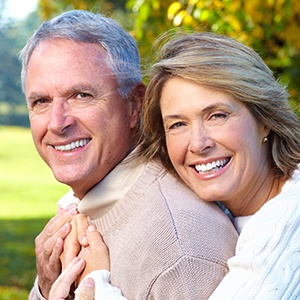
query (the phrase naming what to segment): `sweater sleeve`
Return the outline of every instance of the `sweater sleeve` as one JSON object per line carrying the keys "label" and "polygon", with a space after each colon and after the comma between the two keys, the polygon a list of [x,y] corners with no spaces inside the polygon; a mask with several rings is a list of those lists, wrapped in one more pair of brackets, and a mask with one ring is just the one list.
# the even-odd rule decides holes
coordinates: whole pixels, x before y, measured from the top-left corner
{"label": "sweater sleeve", "polygon": [[280,197],[267,202],[248,222],[243,229],[237,244],[236,255],[228,261],[229,272],[209,299],[214,300],[220,299],[229,300],[251,299],[280,300],[298,299],[300,292],[300,286],[299,282],[300,274],[300,213],[300,201],[294,197]]}
{"label": "sweater sleeve", "polygon": [[98,271],[94,271],[87,275],[85,277],[75,292],[75,300],[76,300],[83,283],[85,279],[89,277],[94,279],[95,283],[95,300],[99,300],[103,299],[108,300],[126,300],[126,298],[122,296],[121,290],[116,287],[113,287],[110,283],[110,272],[106,270],[96,270]]}
{"label": "sweater sleeve", "polygon": [[46,300],[41,294],[39,289],[38,282],[38,275],[35,280],[34,285],[30,292],[28,299],[31,300]]}
{"label": "sweater sleeve", "polygon": [[217,261],[210,261],[205,258],[193,257],[184,255],[173,265],[165,269],[152,283],[149,289],[148,297],[145,299],[160,299],[177,300],[188,299],[207,300],[228,271],[227,266]]}

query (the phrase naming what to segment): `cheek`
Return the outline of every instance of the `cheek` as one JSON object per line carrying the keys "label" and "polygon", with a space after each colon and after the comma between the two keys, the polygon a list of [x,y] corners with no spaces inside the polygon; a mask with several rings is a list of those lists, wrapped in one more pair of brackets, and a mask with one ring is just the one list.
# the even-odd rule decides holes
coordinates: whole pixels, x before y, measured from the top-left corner
{"label": "cheek", "polygon": [[166,144],[168,153],[171,161],[175,168],[178,164],[182,163],[185,159],[185,155],[187,151],[187,144],[185,140],[178,136],[168,136],[167,134],[166,139]]}
{"label": "cheek", "polygon": [[30,124],[31,132],[35,146],[38,147],[42,144],[43,139],[47,133],[48,123],[48,119],[46,115],[34,115],[30,116]]}

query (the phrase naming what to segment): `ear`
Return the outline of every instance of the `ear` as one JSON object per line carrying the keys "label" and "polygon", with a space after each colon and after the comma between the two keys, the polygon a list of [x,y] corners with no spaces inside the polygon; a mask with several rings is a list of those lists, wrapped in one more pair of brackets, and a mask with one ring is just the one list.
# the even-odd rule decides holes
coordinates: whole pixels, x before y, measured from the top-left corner
{"label": "ear", "polygon": [[270,128],[265,125],[263,125],[262,130],[262,139],[266,137],[268,137],[268,135],[269,135],[271,131]]}
{"label": "ear", "polygon": [[130,94],[129,96],[129,100],[131,104],[131,128],[135,128],[139,122],[141,114],[142,106],[145,94],[146,88],[145,84],[141,83],[138,83],[133,89]]}

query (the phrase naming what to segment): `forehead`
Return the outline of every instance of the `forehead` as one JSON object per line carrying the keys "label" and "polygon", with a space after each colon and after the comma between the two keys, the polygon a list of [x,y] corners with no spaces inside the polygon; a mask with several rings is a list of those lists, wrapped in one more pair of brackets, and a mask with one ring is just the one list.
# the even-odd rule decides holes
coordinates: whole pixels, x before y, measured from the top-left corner
{"label": "forehead", "polygon": [[80,43],[64,39],[54,39],[52,40],[42,41],[34,50],[28,64],[26,83],[26,91],[30,86],[30,89],[36,89],[46,85],[62,85],[72,84],[76,81],[81,82],[87,82],[101,84],[102,81],[113,80],[114,75],[108,64],[108,55],[104,48],[97,44],[89,43]]}
{"label": "forehead", "polygon": [[107,64],[108,59],[108,55],[104,48],[100,45],[95,43],[89,43],[77,42],[72,40],[64,39],[51,39],[40,42],[33,51],[29,61],[29,67],[36,60],[43,58],[48,62],[54,59],[63,61],[67,61],[69,57],[70,58],[78,58],[78,62],[84,61],[85,63],[89,61],[100,63]]}

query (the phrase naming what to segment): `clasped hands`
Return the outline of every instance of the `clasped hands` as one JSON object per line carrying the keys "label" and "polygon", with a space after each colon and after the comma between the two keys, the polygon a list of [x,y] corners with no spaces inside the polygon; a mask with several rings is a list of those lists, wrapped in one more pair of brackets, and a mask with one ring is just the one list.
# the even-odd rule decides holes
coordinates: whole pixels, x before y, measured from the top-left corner
{"label": "clasped hands", "polygon": [[[68,297],[71,286],[76,288],[86,275],[95,270],[105,269],[110,270],[110,264],[108,248],[103,241],[101,236],[94,226],[90,225],[86,216],[77,212],[76,205],[71,205],[64,209],[59,209],[57,213],[46,225],[42,232],[35,238],[36,252],[36,260],[38,276],[38,283],[40,291],[44,298],[49,299],[64,299]],[[88,288],[84,290],[85,296],[81,299],[93,299],[94,290],[93,287],[94,283],[90,278],[85,283]],[[90,292],[91,298],[86,297]]]}

